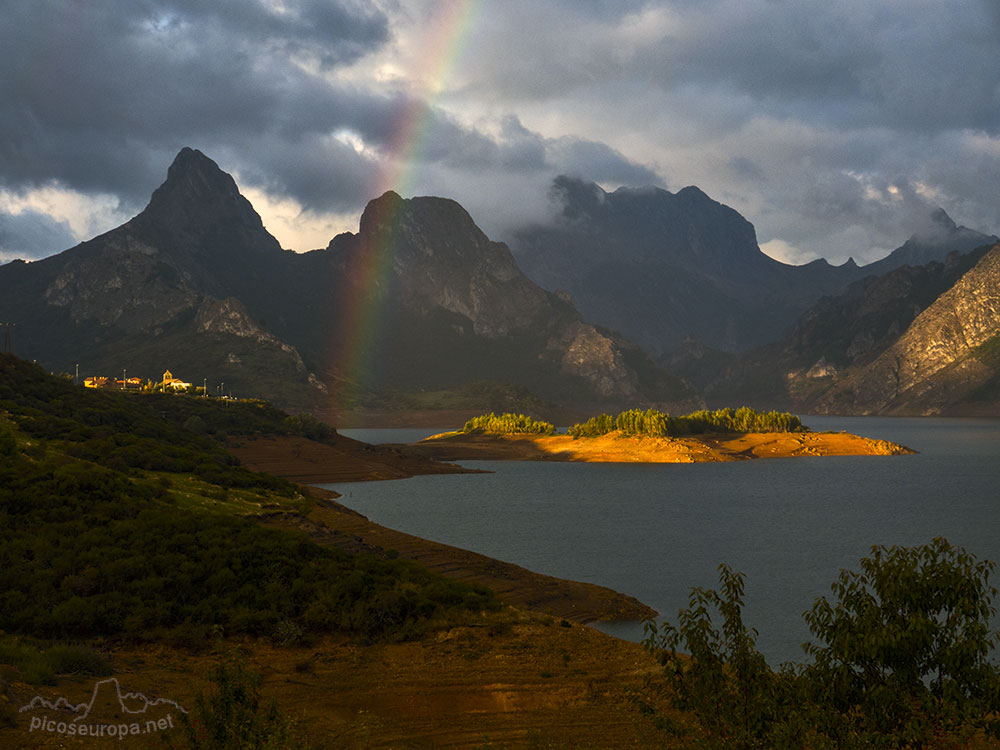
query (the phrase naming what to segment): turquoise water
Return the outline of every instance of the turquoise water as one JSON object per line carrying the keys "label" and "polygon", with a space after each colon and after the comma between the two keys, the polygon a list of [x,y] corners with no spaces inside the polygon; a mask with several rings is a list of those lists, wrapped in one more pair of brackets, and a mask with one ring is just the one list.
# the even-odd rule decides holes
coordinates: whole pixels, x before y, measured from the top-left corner
{"label": "turquoise water", "polygon": [[[725,562],[746,575],[745,621],[759,631],[758,646],[773,664],[803,658],[800,644],[811,637],[801,616],[818,596],[826,595],[841,568],[853,568],[874,544],[920,544],[940,535],[982,558],[1000,561],[1000,420],[847,418],[806,418],[811,428],[843,430],[899,442],[920,452],[914,456],[774,459],[733,463],[648,465],[510,462],[466,462],[494,474],[419,477],[391,482],[325,485],[345,495],[341,501],[380,524],[505,560],[542,573],[600,584],[637,597],[673,620],[692,586],[716,587],[718,564]],[[361,430],[343,432],[353,437],[384,442],[411,440],[440,430],[371,433]],[[626,638],[642,638],[639,623],[603,624],[601,629]]]}

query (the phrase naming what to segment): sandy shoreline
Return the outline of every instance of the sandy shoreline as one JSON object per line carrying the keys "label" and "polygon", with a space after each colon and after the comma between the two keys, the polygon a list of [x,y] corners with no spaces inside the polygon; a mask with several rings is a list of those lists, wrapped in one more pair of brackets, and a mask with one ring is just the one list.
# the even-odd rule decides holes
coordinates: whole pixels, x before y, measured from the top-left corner
{"label": "sandy shoreline", "polygon": [[475,460],[497,460],[650,463],[691,463],[736,461],[766,458],[786,458],[804,456],[880,456],[913,454],[911,449],[888,441],[866,438],[844,432],[794,432],[731,434],[708,434],[671,438],[622,436],[618,431],[601,437],[575,439],[566,435],[541,436],[524,434],[512,435],[494,435],[452,432],[434,436],[407,447],[410,453],[446,461]]}

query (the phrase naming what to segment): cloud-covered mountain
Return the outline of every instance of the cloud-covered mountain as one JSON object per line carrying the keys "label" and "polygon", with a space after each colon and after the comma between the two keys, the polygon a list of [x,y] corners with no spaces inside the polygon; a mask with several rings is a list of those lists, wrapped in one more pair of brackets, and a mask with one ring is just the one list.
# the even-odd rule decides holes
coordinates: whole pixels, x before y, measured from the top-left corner
{"label": "cloud-covered mountain", "polygon": [[555,401],[617,402],[670,399],[689,395],[685,386],[662,371],[636,348],[583,322],[571,304],[533,284],[519,271],[506,245],[490,241],[456,202],[438,198],[403,199],[390,192],[368,203],[357,234],[337,235],[327,248],[300,255],[281,249],[232,178],[201,152],[185,148],[178,154],[145,210],[122,226],[60,254],[33,263],[15,262],[0,268],[0,318],[17,323],[19,353],[58,371],[116,374],[123,370],[155,380],[166,369],[191,382],[226,383],[226,391],[266,396],[280,403],[307,406],[322,402],[328,391],[445,388],[484,378],[524,386]]}
{"label": "cloud-covered mountain", "polygon": [[552,222],[525,227],[514,234],[513,248],[524,271],[545,288],[567,290],[587,320],[618,330],[653,353],[671,351],[690,339],[723,351],[743,351],[775,340],[821,296],[840,292],[853,280],[906,263],[944,258],[951,250],[966,251],[993,238],[957,226],[940,210],[921,232],[887,258],[872,267],[859,267],[852,261],[836,267],[821,259],[799,267],[781,263],[761,252],[753,225],[732,209],[712,199],[696,187],[687,187],[675,194],[658,188],[618,189],[610,194],[595,184],[563,176],[555,181],[552,192],[560,211]]}
{"label": "cloud-covered mountain", "polygon": [[5,2],[0,47],[6,53],[0,79],[0,258],[44,256],[119,225],[142,208],[173,155],[184,143],[198,143],[232,172],[283,246],[301,250],[324,245],[335,232],[354,228],[367,199],[386,190],[381,176],[405,174],[413,194],[457,196],[493,238],[539,217],[535,210],[555,174],[572,173],[606,186],[694,184],[753,219],[764,250],[788,262],[822,257],[839,264],[851,253],[860,264],[881,257],[911,231],[911,220],[938,204],[972,228],[1000,228],[1000,112],[994,63],[1000,54],[1000,13],[994,0],[875,3],[856,0],[825,4],[798,0],[707,0],[692,2],[541,0],[432,3],[422,0],[367,2],[345,0],[78,1]]}

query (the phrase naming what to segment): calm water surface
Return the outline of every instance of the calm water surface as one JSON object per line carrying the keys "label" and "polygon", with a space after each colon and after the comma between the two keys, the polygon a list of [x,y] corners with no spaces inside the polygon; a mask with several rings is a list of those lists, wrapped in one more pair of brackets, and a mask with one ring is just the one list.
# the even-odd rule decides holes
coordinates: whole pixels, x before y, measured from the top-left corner
{"label": "calm water surface", "polygon": [[[759,631],[758,646],[773,664],[803,658],[800,645],[811,637],[801,616],[818,596],[826,595],[841,568],[854,569],[873,544],[920,544],[940,535],[982,558],[1000,561],[1000,420],[810,417],[804,421],[814,430],[841,430],[899,442],[920,452],[914,456],[794,458],[711,464],[604,464],[465,461],[465,465],[491,470],[493,474],[418,477],[401,481],[326,485],[345,495],[341,501],[380,524],[505,560],[545,574],[600,584],[637,597],[674,621],[692,586],[717,587],[717,566],[724,561],[747,576],[744,621]],[[372,442],[408,442],[442,430],[343,430],[343,434]],[[639,640],[643,631],[637,623],[601,624],[601,630]]]}

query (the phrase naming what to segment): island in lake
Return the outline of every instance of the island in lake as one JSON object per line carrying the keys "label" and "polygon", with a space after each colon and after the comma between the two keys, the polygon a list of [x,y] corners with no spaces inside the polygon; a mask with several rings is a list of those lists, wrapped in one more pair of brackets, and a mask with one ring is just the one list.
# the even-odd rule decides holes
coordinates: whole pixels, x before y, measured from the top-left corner
{"label": "island in lake", "polygon": [[682,463],[712,462],[805,456],[889,455],[913,454],[913,450],[889,441],[863,437],[843,432],[813,432],[804,427],[797,416],[778,412],[760,412],[743,407],[696,412],[678,418],[655,410],[630,410],[613,417],[606,413],[570,428],[567,434],[557,434],[552,424],[513,414],[489,414],[468,421],[462,430],[434,435],[408,447],[413,453],[442,460],[543,460],[597,462]]}

